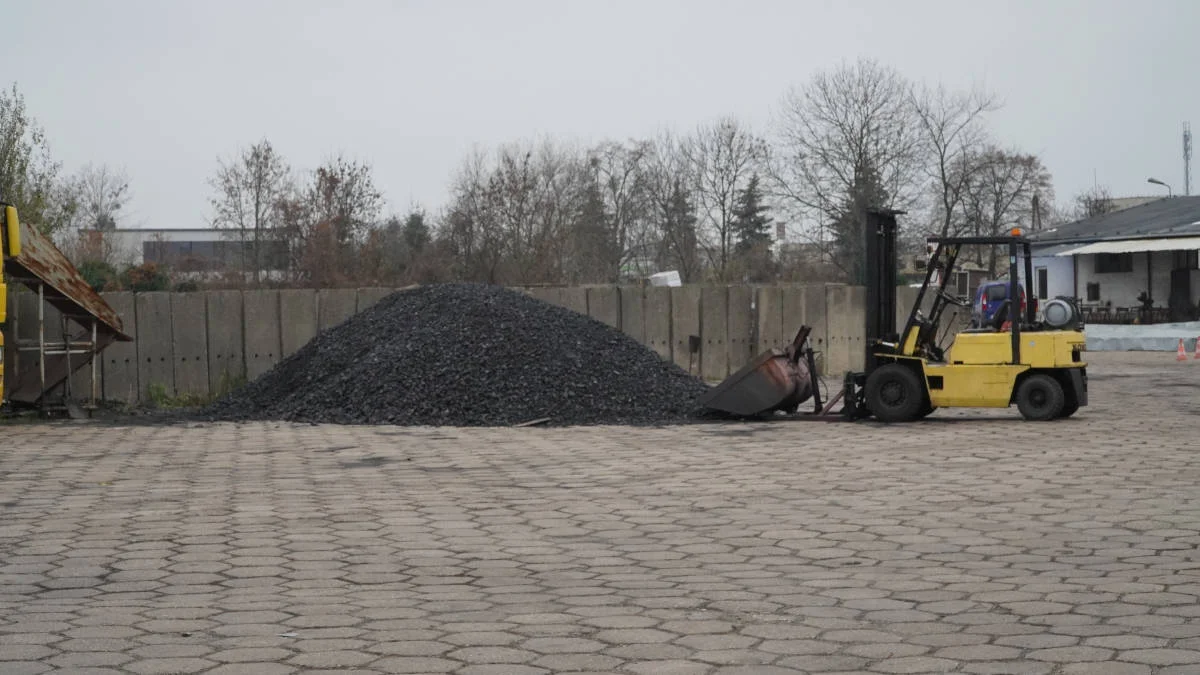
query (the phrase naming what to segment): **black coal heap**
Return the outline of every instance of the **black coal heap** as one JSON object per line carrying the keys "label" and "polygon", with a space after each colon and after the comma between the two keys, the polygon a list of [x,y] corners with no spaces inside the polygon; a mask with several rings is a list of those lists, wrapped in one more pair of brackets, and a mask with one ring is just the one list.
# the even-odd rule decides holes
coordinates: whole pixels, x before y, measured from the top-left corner
{"label": "black coal heap", "polygon": [[473,284],[440,284],[396,292],[343,323],[324,332],[256,380],[209,406],[201,415],[213,420],[278,420],[319,423],[455,426],[505,426],[549,418],[547,425],[642,424],[682,423],[700,414],[695,400],[709,387],[618,330],[586,316],[502,287]]}

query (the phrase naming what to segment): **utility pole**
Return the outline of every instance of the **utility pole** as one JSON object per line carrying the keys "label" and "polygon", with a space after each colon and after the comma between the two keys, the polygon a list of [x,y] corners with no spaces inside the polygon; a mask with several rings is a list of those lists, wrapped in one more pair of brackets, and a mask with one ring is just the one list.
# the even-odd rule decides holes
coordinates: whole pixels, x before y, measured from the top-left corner
{"label": "utility pole", "polygon": [[1183,148],[1184,170],[1184,180],[1183,191],[1185,196],[1190,194],[1190,162],[1192,155],[1192,140],[1189,122],[1183,122]]}

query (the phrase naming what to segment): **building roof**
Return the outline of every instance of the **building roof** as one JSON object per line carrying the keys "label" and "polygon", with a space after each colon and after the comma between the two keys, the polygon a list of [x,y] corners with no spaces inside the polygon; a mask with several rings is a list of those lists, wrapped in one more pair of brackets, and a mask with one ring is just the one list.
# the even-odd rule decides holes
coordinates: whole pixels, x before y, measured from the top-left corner
{"label": "building roof", "polygon": [[1116,211],[1062,225],[1032,234],[1030,238],[1037,244],[1093,243],[1098,241],[1195,236],[1200,235],[1200,196],[1179,196],[1159,199]]}

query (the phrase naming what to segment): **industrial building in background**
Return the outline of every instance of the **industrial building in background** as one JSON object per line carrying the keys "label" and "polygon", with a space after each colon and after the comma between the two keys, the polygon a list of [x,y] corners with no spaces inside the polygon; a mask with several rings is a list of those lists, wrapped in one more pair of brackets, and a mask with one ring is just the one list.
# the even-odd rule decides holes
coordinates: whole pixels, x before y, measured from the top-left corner
{"label": "industrial building in background", "polygon": [[1141,324],[1192,321],[1200,318],[1200,258],[1200,197],[1178,196],[1157,199],[1059,226],[1034,234],[1034,289],[1039,300],[1067,296],[1077,298],[1087,323]]}

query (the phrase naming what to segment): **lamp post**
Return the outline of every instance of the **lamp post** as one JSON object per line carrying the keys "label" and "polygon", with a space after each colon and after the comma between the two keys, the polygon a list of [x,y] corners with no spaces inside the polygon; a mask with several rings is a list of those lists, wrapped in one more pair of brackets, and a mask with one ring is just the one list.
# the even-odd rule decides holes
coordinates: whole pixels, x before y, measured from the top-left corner
{"label": "lamp post", "polygon": [[1171,187],[1166,183],[1162,181],[1152,177],[1148,178],[1147,182],[1151,184],[1155,184],[1163,186],[1168,189],[1168,196],[1172,198],[1173,194]]}

